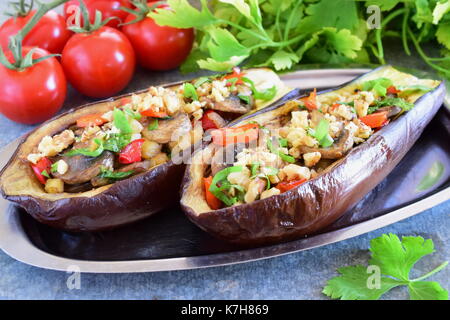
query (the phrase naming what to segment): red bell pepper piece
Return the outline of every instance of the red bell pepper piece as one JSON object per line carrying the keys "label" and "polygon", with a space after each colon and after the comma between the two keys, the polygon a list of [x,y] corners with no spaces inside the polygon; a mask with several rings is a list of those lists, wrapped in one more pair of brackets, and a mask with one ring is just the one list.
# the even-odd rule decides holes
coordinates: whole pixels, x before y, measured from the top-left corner
{"label": "red bell pepper piece", "polygon": [[395,86],[391,86],[387,88],[387,93],[390,94],[396,94],[402,91],[398,90]]}
{"label": "red bell pepper piece", "polygon": [[[241,72],[241,71],[238,67],[234,67],[236,68],[233,68],[233,72],[223,77],[223,79],[227,80],[235,78],[237,78],[237,81],[233,84],[237,85],[240,85],[244,83],[242,79],[245,75],[245,74]],[[231,86],[232,84],[231,82],[227,82],[226,86]]]}
{"label": "red bell pepper piece", "polygon": [[31,167],[40,183],[45,184],[46,184],[47,179],[43,174],[43,172],[47,172],[48,175],[51,171],[51,167],[52,163],[48,158],[45,157],[41,159],[35,164],[32,164]]}
{"label": "red bell pepper piece", "polygon": [[139,139],[133,141],[129,144],[123,148],[119,155],[119,162],[122,164],[129,164],[142,161],[142,146],[145,140],[143,139]]}
{"label": "red bell pepper piece", "polygon": [[299,179],[301,180],[283,181],[281,182],[276,185],[277,190],[278,189],[283,193],[296,187],[302,184],[308,180],[306,179]]}
{"label": "red bell pepper piece", "polygon": [[209,116],[210,114],[214,114],[215,112],[212,110],[207,110],[204,114],[201,120],[202,122],[202,126],[205,132],[206,131],[212,129],[219,129],[219,128],[216,124]]}
{"label": "red bell pepper piece", "polygon": [[214,177],[210,176],[207,178],[203,178],[204,187],[205,191],[205,196],[207,203],[211,209],[216,210],[221,208],[222,206],[222,202],[212,194],[209,190],[210,187],[212,183],[213,178]]}
{"label": "red bell pepper piece", "polygon": [[248,143],[257,139],[258,139],[258,131],[259,127],[258,124],[248,124],[233,128],[226,128],[218,129],[211,131],[212,140],[214,144],[218,145],[225,146],[232,144],[243,143]]}
{"label": "red bell pepper piece", "polygon": [[306,108],[310,111],[317,109],[317,105],[316,101],[317,91],[315,87],[314,89],[310,94],[309,96],[301,99],[301,100],[305,105]]}
{"label": "red bell pepper piece", "polygon": [[358,118],[362,121],[362,122],[371,128],[377,128],[381,127],[386,124],[388,120],[386,111],[382,112],[378,112],[370,114],[366,116]]}
{"label": "red bell pepper piece", "polygon": [[167,118],[168,116],[169,115],[165,112],[162,112],[156,111],[151,108],[146,110],[145,110],[141,112],[141,115],[144,116],[155,118]]}
{"label": "red bell pepper piece", "polygon": [[103,118],[102,119],[102,114],[91,114],[82,117],[77,120],[77,126],[83,128],[93,125],[99,126],[107,122],[107,120]]}

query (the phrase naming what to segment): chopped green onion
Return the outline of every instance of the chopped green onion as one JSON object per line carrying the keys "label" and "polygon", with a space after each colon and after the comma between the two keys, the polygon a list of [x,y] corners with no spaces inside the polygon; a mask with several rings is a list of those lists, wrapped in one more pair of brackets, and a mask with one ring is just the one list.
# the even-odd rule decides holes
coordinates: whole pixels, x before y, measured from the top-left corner
{"label": "chopped green onion", "polygon": [[252,163],[251,168],[251,174],[252,176],[256,175],[258,170],[260,166],[260,163],[258,162],[254,162],[256,163]]}
{"label": "chopped green onion", "polygon": [[189,98],[193,100],[198,101],[198,96],[195,87],[190,83],[185,83],[183,88],[184,96],[185,98]]}
{"label": "chopped green onion", "polygon": [[275,154],[279,156],[282,160],[291,163],[295,163],[295,158],[287,154],[281,152],[273,146],[271,139],[272,138],[268,138],[267,143],[267,145],[270,151]]}
{"label": "chopped green onion", "polygon": [[217,175],[214,176],[211,184],[209,190],[215,197],[222,201],[225,205],[230,206],[237,202],[237,198],[235,197],[230,197],[223,192],[217,185],[220,182],[224,182],[229,184],[230,183],[226,180],[229,174],[233,172],[239,172],[243,170],[243,166],[234,166],[223,169],[215,174]]}
{"label": "chopped green onion", "polygon": [[238,95],[239,99],[244,102],[248,105],[250,105],[251,99],[250,101],[250,96],[242,95]]}
{"label": "chopped green onion", "polygon": [[334,142],[333,138],[328,134],[320,141],[320,145],[325,148],[330,147]]}
{"label": "chopped green onion", "polygon": [[273,99],[276,95],[277,91],[276,85],[262,92],[257,89],[253,81],[247,77],[243,77],[240,79],[244,82],[249,84],[253,94],[254,98],[266,101]]}
{"label": "chopped green onion", "polygon": [[194,82],[194,87],[197,88],[198,88],[202,85],[207,82],[209,82],[212,80],[207,77],[202,77],[198,79]]}
{"label": "chopped green onion", "polygon": [[130,124],[125,114],[122,110],[116,108],[113,112],[113,118],[114,126],[119,129],[121,134],[130,134],[132,133],[132,129]]}
{"label": "chopped green onion", "polygon": [[51,172],[53,173],[57,172],[58,164],[59,161],[54,163],[51,165]]}
{"label": "chopped green onion", "polygon": [[281,147],[288,147],[288,140],[284,138],[279,138],[279,143]]}
{"label": "chopped green onion", "polygon": [[152,131],[158,129],[159,125],[158,119],[154,119],[154,121],[150,124],[148,126],[148,130]]}
{"label": "chopped green onion", "polygon": [[140,120],[142,117],[142,115],[138,112],[136,112],[132,110],[128,107],[127,107],[125,108],[124,109],[125,113],[131,117],[132,118],[136,120]]}
{"label": "chopped green onion", "polygon": [[315,129],[315,137],[319,142],[328,134],[329,128],[329,122],[325,119],[321,119],[319,123]]}
{"label": "chopped green onion", "polygon": [[47,171],[48,170],[45,170],[41,172],[42,175],[47,178],[50,178],[50,176]]}
{"label": "chopped green onion", "polygon": [[350,102],[340,102],[340,101],[335,103],[340,104],[354,107],[354,101]]}
{"label": "chopped green onion", "polygon": [[131,142],[131,134],[124,134],[126,135],[118,134],[112,134],[103,144],[104,149],[110,151],[115,152],[115,153],[119,152],[127,145]]}
{"label": "chopped green onion", "polygon": [[82,155],[90,157],[97,157],[101,155],[105,149],[102,141],[98,139],[94,139],[94,142],[98,145],[97,149],[92,151],[93,150],[83,148],[81,149],[74,149],[70,151],[65,154],[67,156],[71,156]]}
{"label": "chopped green onion", "polygon": [[387,90],[387,88],[393,85],[392,81],[390,79],[381,77],[383,78],[381,78],[376,79],[367,81],[363,83],[362,88],[365,91],[369,91],[373,90],[381,96],[386,96]]}

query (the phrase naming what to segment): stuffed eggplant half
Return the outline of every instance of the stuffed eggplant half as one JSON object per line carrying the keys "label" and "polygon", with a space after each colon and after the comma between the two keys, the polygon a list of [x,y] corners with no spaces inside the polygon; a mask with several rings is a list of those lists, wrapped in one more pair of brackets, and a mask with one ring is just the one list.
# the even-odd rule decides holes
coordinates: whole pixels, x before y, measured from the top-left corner
{"label": "stuffed eggplant half", "polygon": [[73,231],[87,230],[92,231],[115,227],[141,219],[177,202],[178,192],[176,192],[184,171],[184,165],[172,163],[171,156],[200,142],[205,131],[224,127],[228,121],[252,110],[267,106],[288,92],[275,73],[268,69],[252,69],[241,71],[236,69],[230,74],[202,78],[169,86],[153,87],[139,93],[81,107],[66,113],[42,125],[26,137],[0,175],[0,186],[4,197],[20,205],[37,220],[55,227]]}
{"label": "stuffed eggplant half", "polygon": [[212,141],[208,146],[196,153],[186,171],[183,183],[181,205],[188,217],[203,230],[230,242],[245,244],[259,244],[290,240],[316,232],[335,221],[387,176],[412,146],[441,105],[445,94],[444,86],[438,81],[420,79],[385,65],[337,89],[318,93],[314,90],[307,96],[266,108],[211,133]]}

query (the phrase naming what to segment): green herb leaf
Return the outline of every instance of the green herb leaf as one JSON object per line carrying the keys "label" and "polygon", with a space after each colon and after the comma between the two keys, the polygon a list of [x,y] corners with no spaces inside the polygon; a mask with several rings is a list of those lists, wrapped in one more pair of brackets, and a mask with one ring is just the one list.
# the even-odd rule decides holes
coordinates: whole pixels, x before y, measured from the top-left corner
{"label": "green herb leaf", "polygon": [[194,86],[197,89],[198,88],[205,83],[210,82],[211,82],[211,79],[208,77],[201,77],[199,78],[195,81]]}
{"label": "green herb leaf", "polygon": [[275,69],[276,70],[280,70],[289,69],[295,64],[299,62],[299,58],[296,54],[287,52],[285,51],[276,51],[269,59],[270,63],[272,63]]}
{"label": "green herb leaf", "polygon": [[397,106],[404,110],[402,111],[407,111],[411,110],[414,106],[414,104],[408,102],[404,99],[399,97],[395,98],[387,98],[382,100],[378,100],[373,103],[368,109],[368,114],[370,114],[374,112],[380,108],[386,106]]}
{"label": "green herb leaf", "polygon": [[384,234],[372,240],[370,249],[372,257],[369,262],[370,268],[361,265],[346,267],[338,269],[340,275],[328,281],[323,291],[324,294],[335,299],[355,300],[364,299],[378,299],[383,294],[393,288],[402,285],[407,285],[410,293],[410,298],[414,300],[448,300],[448,292],[435,282],[421,281],[424,279],[441,270],[447,266],[447,262],[443,263],[432,271],[421,277],[416,279],[410,279],[409,275],[414,264],[425,256],[434,252],[434,246],[431,239],[425,240],[421,237],[403,237],[401,241],[395,234]]}
{"label": "green herb leaf", "polygon": [[132,175],[134,172],[133,170],[124,172],[115,172],[110,170],[106,168],[101,168],[101,172],[99,176],[101,178],[103,178],[115,180],[120,180],[128,177]]}
{"label": "green herb leaf", "polygon": [[380,287],[368,289],[368,279],[370,275],[366,266],[358,265],[354,266],[343,267],[338,269],[340,276],[334,278],[328,281],[322,292],[333,299],[350,300],[376,300],[391,289],[403,284],[401,281],[395,280],[384,276],[380,278]]}
{"label": "green herb leaf", "polygon": [[93,150],[83,148],[79,149],[74,149],[65,153],[66,156],[71,156],[82,155],[90,157],[97,157],[101,155],[105,149],[104,150],[104,145],[102,141],[98,139],[94,139],[94,142],[98,145],[97,149]]}
{"label": "green herb leaf", "polygon": [[448,291],[441,287],[441,286],[438,282],[428,281],[418,281],[412,282],[412,281],[408,283],[408,288],[411,300],[448,300]]}
{"label": "green herb leaf", "polygon": [[190,5],[188,1],[184,0],[168,0],[167,3],[171,10],[168,10],[164,8],[159,8],[148,14],[148,16],[154,20],[158,25],[165,26],[172,26],[178,28],[201,28],[212,24],[216,22],[216,19],[209,10],[207,0],[201,0],[202,6],[200,11]]}

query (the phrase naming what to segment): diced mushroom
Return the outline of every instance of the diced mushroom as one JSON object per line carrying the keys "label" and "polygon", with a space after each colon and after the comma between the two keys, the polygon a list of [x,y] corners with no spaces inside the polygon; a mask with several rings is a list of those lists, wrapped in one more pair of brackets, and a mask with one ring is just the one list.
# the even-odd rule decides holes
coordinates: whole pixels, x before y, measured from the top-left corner
{"label": "diced mushroom", "polygon": [[68,171],[64,174],[60,174],[57,172],[53,173],[54,177],[61,179],[65,183],[70,185],[81,184],[89,181],[100,174],[102,167],[110,170],[113,169],[114,161],[114,154],[106,150],[103,154],[96,158],[88,157],[83,155],[69,156],[63,156],[58,160],[62,160],[68,164]]}
{"label": "diced mushroom", "polygon": [[154,141],[161,144],[168,143],[172,141],[177,141],[179,137],[180,137],[188,133],[192,128],[192,126],[188,115],[184,113],[178,113],[174,118],[165,120],[159,120],[158,124],[158,128],[154,130],[149,130],[147,126],[142,132],[143,136],[149,140]]}
{"label": "diced mushroom", "polygon": [[130,164],[121,168],[116,171],[120,172],[124,172],[133,171],[133,174],[136,174],[144,172],[150,169],[151,167],[151,161],[149,160],[144,160],[146,161],[137,162]]}
{"label": "diced mushroom", "polygon": [[396,116],[398,114],[402,111],[402,108],[401,108],[397,106],[384,106],[386,107],[382,107],[376,110],[376,113],[381,112],[387,112],[386,116],[389,118]]}
{"label": "diced mushroom", "polygon": [[230,96],[226,98],[222,101],[217,101],[213,102],[210,108],[216,110],[220,111],[240,114],[244,114],[250,111],[252,105],[248,105],[241,100],[238,96],[234,95],[230,95]]}
{"label": "diced mushroom", "polygon": [[327,148],[316,148],[304,146],[297,146],[301,154],[316,152],[320,152],[321,158],[326,159],[338,159],[343,157],[352,147],[354,142],[349,130],[343,129],[338,139],[331,147]]}

